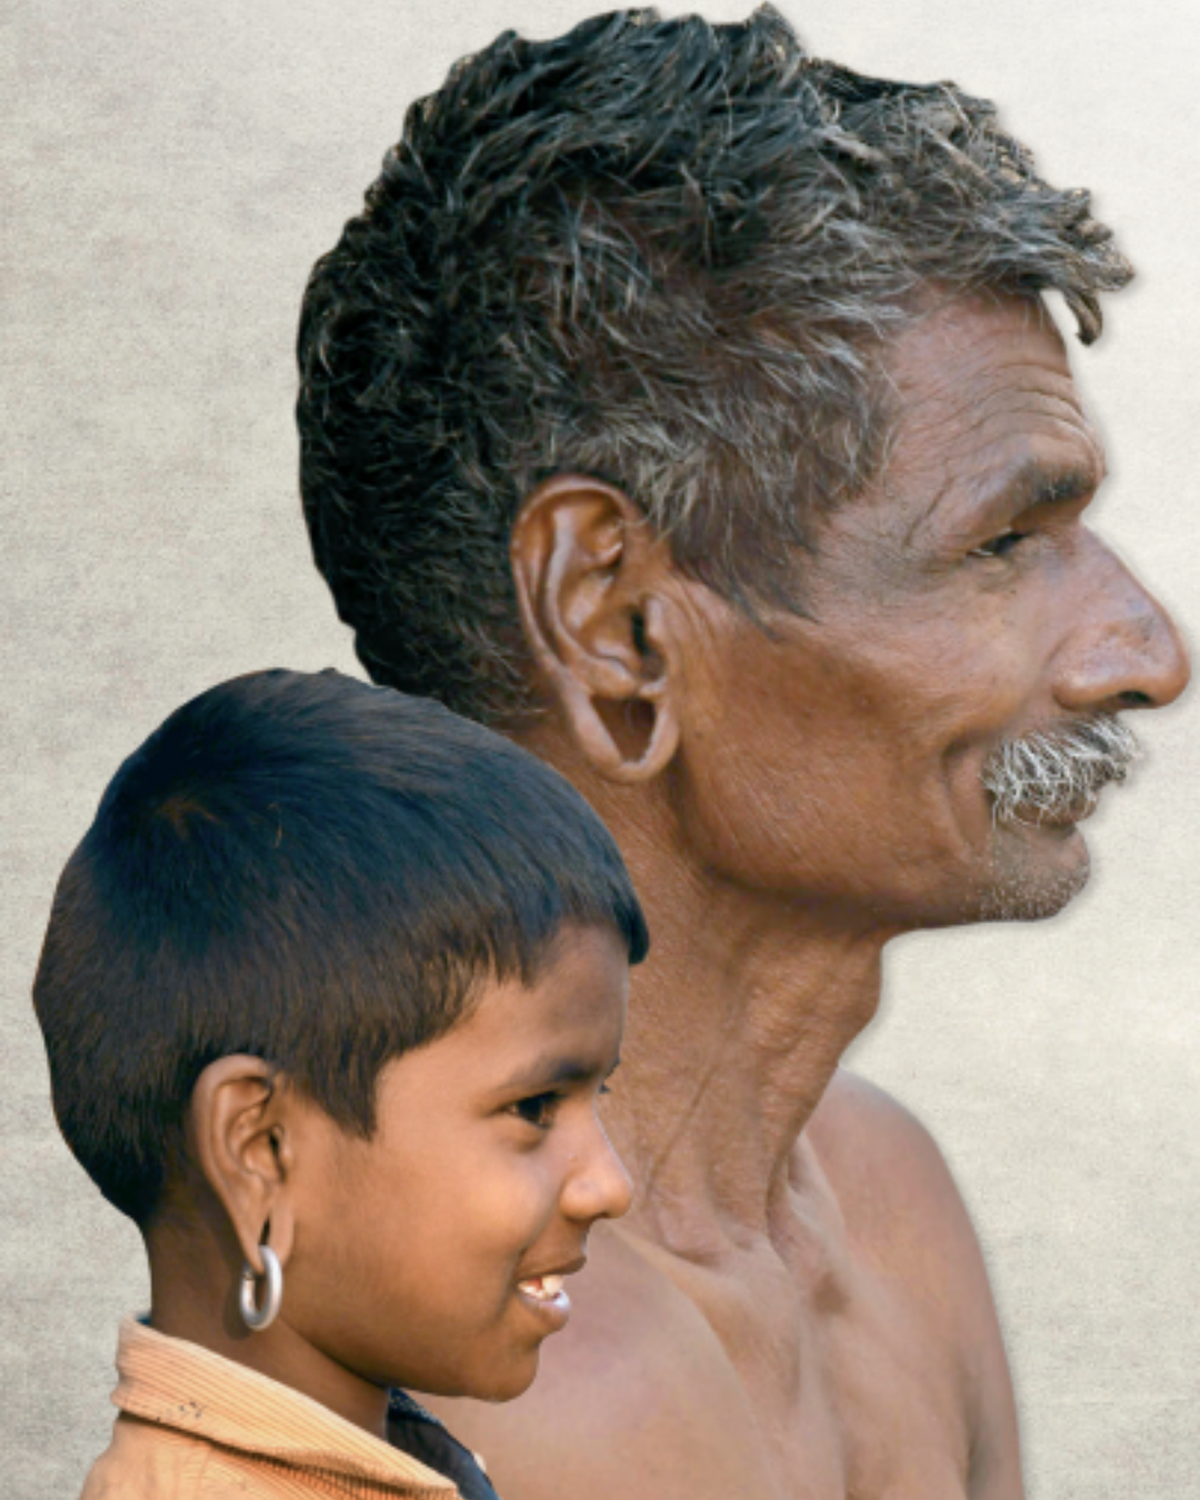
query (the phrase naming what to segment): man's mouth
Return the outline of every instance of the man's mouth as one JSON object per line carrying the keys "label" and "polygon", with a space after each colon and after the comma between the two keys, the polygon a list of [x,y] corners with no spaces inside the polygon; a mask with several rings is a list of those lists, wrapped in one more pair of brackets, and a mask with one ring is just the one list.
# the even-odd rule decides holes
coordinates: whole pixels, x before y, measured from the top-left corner
{"label": "man's mouth", "polygon": [[983,785],[991,797],[993,821],[1034,825],[1073,824],[1095,810],[1101,790],[1111,782],[1123,782],[1141,750],[1131,730],[1113,715],[1101,713],[1069,725],[1058,726],[1003,742],[989,755],[982,772]]}

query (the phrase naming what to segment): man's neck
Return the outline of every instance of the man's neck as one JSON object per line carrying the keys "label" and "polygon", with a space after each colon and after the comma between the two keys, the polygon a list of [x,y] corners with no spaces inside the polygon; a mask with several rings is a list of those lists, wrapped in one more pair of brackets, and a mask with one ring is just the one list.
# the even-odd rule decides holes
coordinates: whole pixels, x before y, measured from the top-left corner
{"label": "man's neck", "polygon": [[881,994],[881,948],[894,933],[798,891],[783,894],[729,883],[691,854],[688,828],[680,826],[662,785],[623,787],[595,778],[555,733],[530,735],[524,742],[566,774],[592,803],[617,839],[646,912],[652,943],[649,959],[634,971],[622,1065],[606,1108],[606,1122],[638,1188],[626,1228],[692,1260],[715,1258],[769,1230],[793,1182],[797,1142],[825,1093],[844,1051],[875,1014]]}
{"label": "man's neck", "polygon": [[845,1050],[876,1012],[881,991],[881,936],[848,935],[797,907],[773,909],[759,898],[710,886],[681,904],[677,885],[668,901],[656,900],[656,874],[633,864],[631,872],[645,903],[653,941],[651,958],[634,974],[623,1066],[617,1077],[607,1121],[639,1189],[628,1227],[693,1260],[717,1256],[732,1243],[765,1231],[786,1191],[797,1142],[823,1095]]}

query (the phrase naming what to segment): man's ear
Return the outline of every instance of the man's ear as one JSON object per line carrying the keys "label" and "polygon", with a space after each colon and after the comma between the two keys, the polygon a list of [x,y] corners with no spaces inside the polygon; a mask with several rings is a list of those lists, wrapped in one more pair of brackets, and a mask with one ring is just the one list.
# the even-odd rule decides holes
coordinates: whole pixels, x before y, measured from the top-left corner
{"label": "man's ear", "polygon": [[671,610],[664,586],[670,565],[668,548],[622,491],[587,476],[557,475],[539,485],[527,498],[513,528],[510,556],[523,622],[534,658],[559,704],[572,739],[592,766],[607,779],[628,784],[648,780],[670,763],[679,741],[679,724],[673,695],[678,653],[670,632]]}
{"label": "man's ear", "polygon": [[204,1069],[192,1093],[189,1122],[192,1147],[198,1167],[222,1205],[239,1242],[244,1259],[261,1275],[264,1271],[258,1245],[267,1240],[283,1265],[289,1257],[294,1239],[294,1220],[288,1187],[294,1164],[291,1126],[292,1094],[282,1077],[265,1060],[244,1054],[219,1058]]}

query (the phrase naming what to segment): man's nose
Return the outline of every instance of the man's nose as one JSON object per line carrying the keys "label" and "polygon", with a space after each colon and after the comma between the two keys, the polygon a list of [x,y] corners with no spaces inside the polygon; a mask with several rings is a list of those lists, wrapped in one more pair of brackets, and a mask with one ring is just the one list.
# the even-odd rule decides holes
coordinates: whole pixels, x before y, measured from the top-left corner
{"label": "man's nose", "polygon": [[632,1201],[633,1191],[632,1180],[597,1119],[592,1139],[587,1148],[572,1160],[571,1171],[562,1193],[562,1210],[568,1217],[588,1223],[600,1218],[618,1218],[626,1213]]}
{"label": "man's nose", "polygon": [[1075,624],[1056,664],[1055,696],[1062,707],[1077,713],[1164,706],[1178,698],[1190,679],[1190,658],[1171,616],[1099,539],[1093,537],[1095,569],[1090,571],[1086,591],[1075,607]]}

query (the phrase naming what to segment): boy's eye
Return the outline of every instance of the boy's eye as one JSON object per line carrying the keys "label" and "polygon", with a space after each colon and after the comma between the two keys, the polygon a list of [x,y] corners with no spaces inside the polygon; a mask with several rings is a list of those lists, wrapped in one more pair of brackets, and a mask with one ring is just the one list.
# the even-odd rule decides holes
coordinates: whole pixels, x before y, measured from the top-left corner
{"label": "boy's eye", "polygon": [[561,1101],[561,1096],[553,1092],[545,1092],[518,1101],[511,1106],[512,1111],[527,1123],[541,1129],[548,1129],[552,1123],[558,1106]]}
{"label": "boy's eye", "polygon": [[1005,556],[1027,537],[1029,533],[1010,530],[971,550],[968,555],[973,557],[992,558]]}

